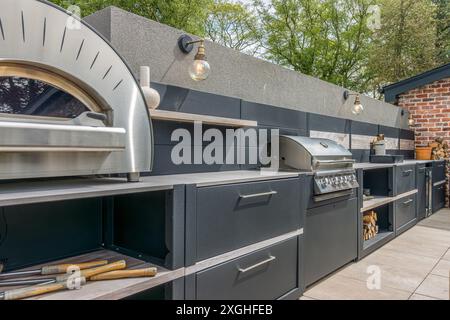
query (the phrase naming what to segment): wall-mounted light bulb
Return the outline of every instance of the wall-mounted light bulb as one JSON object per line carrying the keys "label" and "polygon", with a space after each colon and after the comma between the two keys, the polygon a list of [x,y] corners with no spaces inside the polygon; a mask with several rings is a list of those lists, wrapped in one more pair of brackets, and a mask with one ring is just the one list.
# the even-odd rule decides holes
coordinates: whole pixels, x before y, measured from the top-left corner
{"label": "wall-mounted light bulb", "polygon": [[357,115],[361,114],[364,110],[364,108],[361,103],[360,100],[360,96],[358,95],[356,95],[355,101],[353,106],[352,109],[352,113],[356,115]]}
{"label": "wall-mounted light bulb", "polygon": [[206,58],[204,42],[202,40],[198,48],[198,51],[194,59],[194,61],[189,67],[188,71],[191,78],[196,81],[200,81],[204,80],[208,78],[211,70],[209,63],[208,63]]}
{"label": "wall-mounted light bulb", "polygon": [[209,77],[211,70],[210,64],[207,61],[205,48],[203,39],[196,40],[194,41],[190,36],[186,35],[182,35],[178,40],[178,45],[180,50],[185,54],[189,54],[194,48],[194,44],[200,43],[199,44],[198,50],[193,62],[188,66],[188,72],[191,78],[195,81],[201,81],[205,80]]}
{"label": "wall-mounted light bulb", "polygon": [[412,115],[413,114],[409,114],[408,120],[408,124],[410,127],[414,127],[415,125],[415,121]]}

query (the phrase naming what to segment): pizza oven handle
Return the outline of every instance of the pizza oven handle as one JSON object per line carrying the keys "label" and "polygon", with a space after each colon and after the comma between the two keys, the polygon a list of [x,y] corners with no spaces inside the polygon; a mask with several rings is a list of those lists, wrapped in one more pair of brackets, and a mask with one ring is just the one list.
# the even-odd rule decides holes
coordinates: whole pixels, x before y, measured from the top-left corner
{"label": "pizza oven handle", "polygon": [[92,112],[88,112],[87,111],[86,116],[92,119],[101,121],[105,121],[107,120],[107,116],[106,115],[102,113]]}

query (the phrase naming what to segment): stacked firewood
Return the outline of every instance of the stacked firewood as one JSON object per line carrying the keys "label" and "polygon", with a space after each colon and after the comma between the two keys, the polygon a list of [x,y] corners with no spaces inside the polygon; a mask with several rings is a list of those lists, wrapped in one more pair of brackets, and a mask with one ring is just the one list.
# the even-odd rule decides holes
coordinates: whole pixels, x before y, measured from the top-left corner
{"label": "stacked firewood", "polygon": [[[437,137],[439,138],[434,139],[436,140],[428,145],[432,148],[432,160],[449,160],[450,156],[450,152],[448,142],[441,137]],[[445,186],[445,207],[449,208],[450,204],[450,189],[449,185],[450,177],[450,161],[447,161],[446,166],[446,178],[447,182]]]}
{"label": "stacked firewood", "polygon": [[363,215],[363,237],[365,241],[369,240],[376,236],[379,232],[377,222],[377,214],[374,210],[366,212]]}
{"label": "stacked firewood", "polygon": [[443,138],[439,137],[437,138],[436,138],[434,142],[429,144],[430,147],[432,147],[432,158],[433,160],[437,160],[448,159],[450,154],[449,147],[447,141],[444,141]]}

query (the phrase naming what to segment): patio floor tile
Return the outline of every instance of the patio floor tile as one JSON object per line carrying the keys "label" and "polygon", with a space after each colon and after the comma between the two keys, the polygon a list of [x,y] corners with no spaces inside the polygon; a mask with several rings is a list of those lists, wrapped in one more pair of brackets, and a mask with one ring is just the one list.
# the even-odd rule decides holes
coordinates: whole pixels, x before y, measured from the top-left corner
{"label": "patio floor tile", "polygon": [[381,300],[392,299],[405,300],[410,297],[411,293],[406,291],[391,288],[387,287],[383,287],[379,290],[371,290],[367,288],[366,282],[337,275],[335,275],[319,283],[310,289],[304,294],[307,296],[315,299],[324,300]]}
{"label": "patio floor tile", "polygon": [[435,275],[429,275],[420,286],[415,293],[439,299],[445,300],[449,300],[449,277],[443,277]]}

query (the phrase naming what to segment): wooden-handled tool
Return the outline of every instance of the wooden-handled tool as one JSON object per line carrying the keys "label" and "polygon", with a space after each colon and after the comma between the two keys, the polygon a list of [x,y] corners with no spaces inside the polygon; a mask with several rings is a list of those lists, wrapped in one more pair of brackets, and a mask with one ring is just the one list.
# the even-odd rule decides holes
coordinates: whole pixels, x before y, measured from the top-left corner
{"label": "wooden-handled tool", "polygon": [[[28,287],[17,289],[7,291],[0,293],[0,300],[16,300],[28,298],[36,296],[53,292],[62,291],[60,290],[70,289],[67,281],[63,282],[41,285],[36,285]],[[81,286],[86,283],[86,278],[79,278]]]}
{"label": "wooden-handled tool", "polygon": [[8,273],[0,274],[0,278],[5,278],[25,276],[36,275],[45,275],[62,274],[67,272],[70,267],[77,267],[81,270],[102,266],[107,265],[109,261],[105,260],[98,261],[93,261],[82,263],[67,264],[53,265],[44,266],[40,269],[34,269],[36,270],[14,272]]}
{"label": "wooden-handled tool", "polygon": [[[51,278],[44,278],[26,279],[22,280],[20,279],[16,279],[0,281],[0,286],[13,286],[26,285],[45,284],[49,284],[61,282],[65,282],[74,274],[64,274]],[[99,274],[117,270],[126,269],[126,262],[123,260],[121,260],[116,262],[93,268],[89,269],[81,270],[79,276],[82,277],[89,278]]]}
{"label": "wooden-handled tool", "polygon": [[[126,262],[125,260],[122,260],[102,266],[94,268],[83,270],[80,272],[81,274],[80,276],[88,279],[92,277],[100,274],[118,270],[121,270],[126,268]],[[59,282],[67,280],[71,275],[69,274],[64,274],[66,275],[57,276],[56,278],[56,282]]]}
{"label": "wooden-handled tool", "polygon": [[131,278],[148,277],[152,277],[156,275],[157,273],[157,268],[153,267],[148,268],[131,270],[125,270],[113,271],[100,274],[93,276],[92,276],[87,280],[94,281],[110,280],[119,279]]}

